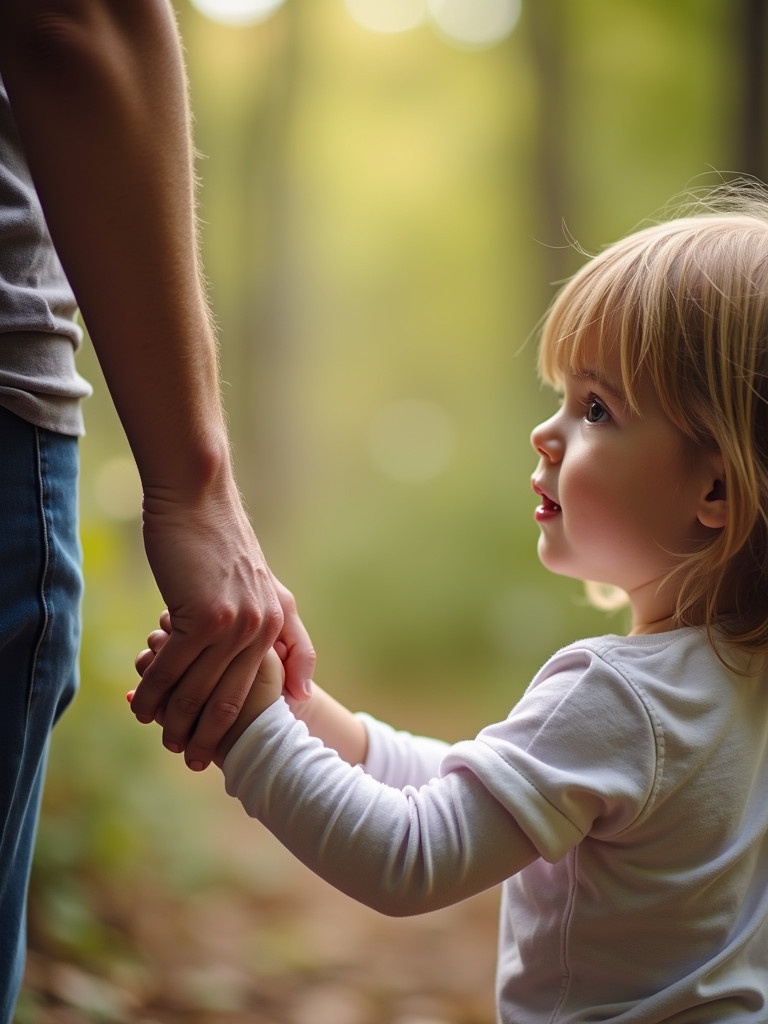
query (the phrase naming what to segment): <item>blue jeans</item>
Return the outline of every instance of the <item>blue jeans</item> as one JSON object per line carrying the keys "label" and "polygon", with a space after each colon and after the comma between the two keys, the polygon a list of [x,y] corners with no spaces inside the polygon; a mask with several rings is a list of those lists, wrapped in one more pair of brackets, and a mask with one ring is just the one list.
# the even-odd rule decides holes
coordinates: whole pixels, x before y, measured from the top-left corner
{"label": "blue jeans", "polygon": [[26,898],[51,728],[76,691],[82,584],[81,558],[77,518],[78,440],[37,428],[0,407],[0,1024],[9,1024],[23,974],[26,942]]}

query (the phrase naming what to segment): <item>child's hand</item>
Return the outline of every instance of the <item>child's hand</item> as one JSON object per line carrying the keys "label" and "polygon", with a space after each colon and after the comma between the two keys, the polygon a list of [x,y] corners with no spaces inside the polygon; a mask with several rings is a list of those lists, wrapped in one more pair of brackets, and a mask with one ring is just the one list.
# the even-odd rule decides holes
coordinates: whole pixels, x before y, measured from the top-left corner
{"label": "child's hand", "polygon": [[[249,725],[268,707],[276,701],[283,691],[284,683],[284,674],[283,665],[275,650],[271,648],[263,659],[244,704],[235,722],[225,735],[217,748],[213,761],[220,767],[232,746]],[[170,624],[166,611],[160,618],[160,628],[150,633],[147,639],[148,648],[140,652],[135,661],[136,671],[142,676],[170,636],[166,628]],[[156,721],[162,726],[162,712],[157,716]],[[130,703],[132,693],[127,696]]]}

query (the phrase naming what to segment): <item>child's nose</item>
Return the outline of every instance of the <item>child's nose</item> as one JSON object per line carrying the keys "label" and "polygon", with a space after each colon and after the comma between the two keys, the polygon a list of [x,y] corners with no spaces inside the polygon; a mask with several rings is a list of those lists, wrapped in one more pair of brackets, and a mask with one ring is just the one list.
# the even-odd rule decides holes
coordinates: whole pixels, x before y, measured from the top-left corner
{"label": "child's nose", "polygon": [[564,451],[564,443],[558,426],[559,412],[552,417],[536,426],[533,430],[530,438],[532,446],[538,455],[553,463],[560,462]]}

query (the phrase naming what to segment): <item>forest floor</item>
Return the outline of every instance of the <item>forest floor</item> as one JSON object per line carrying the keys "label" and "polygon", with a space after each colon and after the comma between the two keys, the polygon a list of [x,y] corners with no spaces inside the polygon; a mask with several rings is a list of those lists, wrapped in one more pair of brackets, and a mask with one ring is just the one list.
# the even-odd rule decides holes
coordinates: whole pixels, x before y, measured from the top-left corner
{"label": "forest floor", "polygon": [[95,899],[101,924],[113,935],[108,952],[71,956],[47,936],[32,907],[27,972],[15,1024],[369,1024],[491,1024],[499,891],[490,892],[451,908],[417,918],[389,920],[330,889],[289,856],[259,825],[246,819],[233,803],[217,800],[205,808],[209,844],[216,863],[215,879],[196,889],[157,881],[152,871],[140,872],[130,884],[101,884]]}

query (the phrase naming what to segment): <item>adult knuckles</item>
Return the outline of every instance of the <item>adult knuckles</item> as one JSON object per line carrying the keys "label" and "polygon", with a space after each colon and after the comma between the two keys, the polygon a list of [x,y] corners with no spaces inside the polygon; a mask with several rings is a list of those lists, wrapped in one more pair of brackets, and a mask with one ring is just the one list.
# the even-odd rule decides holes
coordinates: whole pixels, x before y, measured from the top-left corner
{"label": "adult knuckles", "polygon": [[249,606],[238,605],[229,602],[212,608],[205,621],[210,635],[215,636],[229,635],[245,646],[259,636],[268,634],[272,640],[279,634],[283,624],[282,611],[277,603],[263,607],[255,603]]}
{"label": "adult knuckles", "polygon": [[282,630],[284,622],[284,618],[282,610],[278,604],[268,608],[263,615],[263,631],[269,633],[272,639],[276,638]]}

